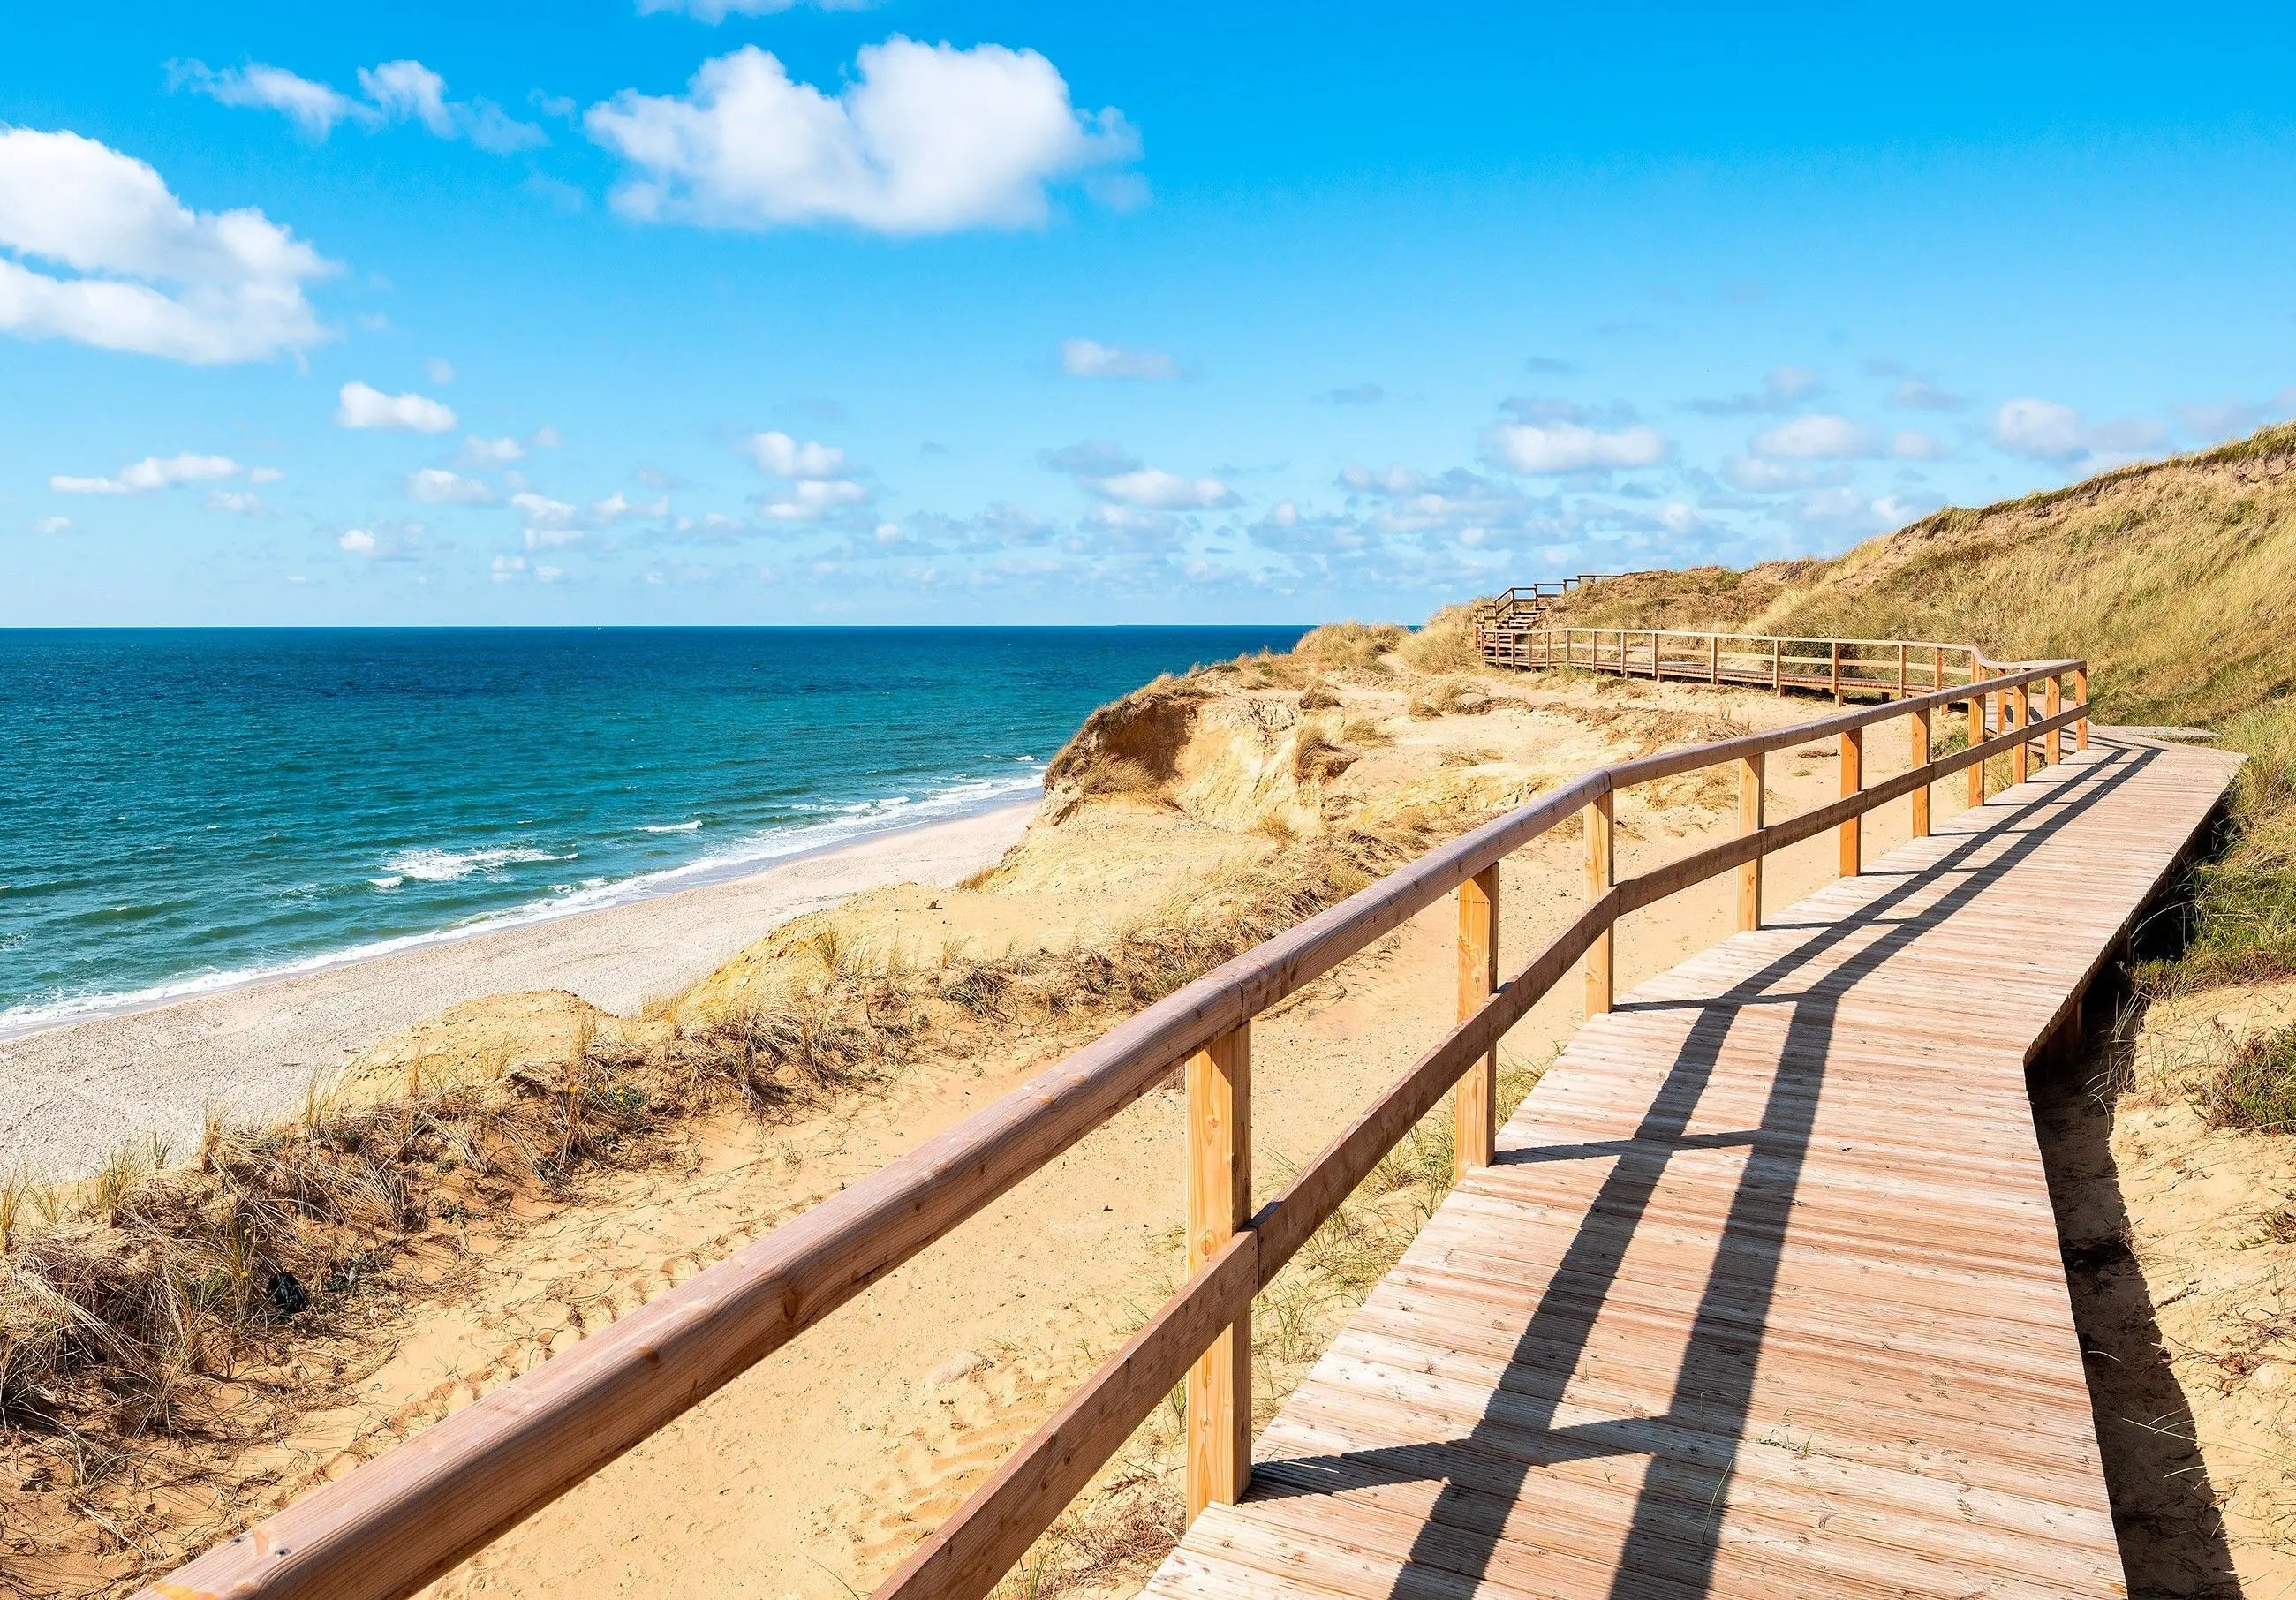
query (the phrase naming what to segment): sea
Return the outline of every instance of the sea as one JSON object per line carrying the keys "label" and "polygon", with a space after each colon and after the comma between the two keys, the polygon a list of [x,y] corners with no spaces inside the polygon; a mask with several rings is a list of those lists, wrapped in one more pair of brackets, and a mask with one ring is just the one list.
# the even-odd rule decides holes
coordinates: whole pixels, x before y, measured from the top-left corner
{"label": "sea", "polygon": [[1033,798],[1052,757],[1090,710],[1162,673],[1297,642],[1303,628],[0,630],[0,1036],[698,884],[865,837]]}

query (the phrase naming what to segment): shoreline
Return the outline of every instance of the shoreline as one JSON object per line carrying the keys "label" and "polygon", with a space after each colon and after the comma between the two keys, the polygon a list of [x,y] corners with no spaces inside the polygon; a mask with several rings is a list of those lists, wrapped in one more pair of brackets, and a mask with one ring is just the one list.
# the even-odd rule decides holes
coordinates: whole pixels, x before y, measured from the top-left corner
{"label": "shoreline", "polygon": [[399,934],[264,966],[174,980],[131,991],[41,1009],[11,1021],[0,1012],[0,1046],[54,1030],[138,1013],[315,973],[336,971],[418,950],[445,946],[751,878],[779,868],[897,836],[1037,803],[1043,797],[1040,779],[1036,787],[992,793],[886,826],[865,828],[779,853],[727,858],[703,857],[678,866],[658,869],[573,895],[479,915],[460,923],[415,933]]}
{"label": "shoreline", "polygon": [[322,964],[258,973],[195,992],[68,1016],[0,1037],[0,1172],[23,1169],[49,1180],[82,1175],[137,1139],[156,1136],[178,1154],[195,1146],[210,1105],[235,1118],[262,1120],[292,1109],[313,1082],[382,1041],[457,1003],[498,993],[564,988],[610,1012],[632,1013],[652,996],[685,988],[776,926],[866,889],[905,881],[946,886],[993,862],[1019,837],[1039,797],[996,801],[744,865],[746,869],[531,918],[418,937],[408,946],[349,951]]}

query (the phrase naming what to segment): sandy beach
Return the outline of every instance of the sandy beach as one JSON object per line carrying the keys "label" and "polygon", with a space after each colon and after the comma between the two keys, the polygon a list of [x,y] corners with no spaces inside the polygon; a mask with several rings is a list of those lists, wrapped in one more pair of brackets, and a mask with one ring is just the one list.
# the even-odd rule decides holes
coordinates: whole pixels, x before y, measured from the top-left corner
{"label": "sandy beach", "polygon": [[600,909],[209,994],[157,1007],[81,1021],[0,1041],[0,1173],[24,1168],[43,1177],[71,1177],[90,1170],[127,1143],[156,1134],[177,1155],[195,1148],[210,1104],[240,1119],[273,1117],[299,1104],[313,1079],[414,1024],[465,999],[504,992],[563,988],[607,1010],[633,1013],[651,997],[686,986],[778,924],[862,890],[898,882],[950,884],[993,861],[1022,833],[1032,800],[947,822],[902,830],[772,866],[750,875]]}

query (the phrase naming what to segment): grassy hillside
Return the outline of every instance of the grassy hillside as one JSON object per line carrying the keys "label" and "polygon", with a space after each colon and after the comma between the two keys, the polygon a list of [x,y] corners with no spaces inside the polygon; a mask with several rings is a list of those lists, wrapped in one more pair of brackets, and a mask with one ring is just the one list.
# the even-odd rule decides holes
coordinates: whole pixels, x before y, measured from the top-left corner
{"label": "grassy hillside", "polygon": [[1999,659],[2086,656],[2101,721],[2210,726],[2250,758],[2235,794],[2236,845],[2205,872],[2194,940],[2182,961],[2146,974],[2156,989],[2296,977],[2296,423],[2285,423],[2204,453],[2120,469],[2068,488],[1977,509],[1949,508],[1832,559],[1769,562],[1743,570],[1711,568],[1611,578],[1564,598],[1557,623],[1974,642]]}
{"label": "grassy hillside", "polygon": [[2115,721],[2216,723],[2285,695],[2296,684],[2296,423],[2201,454],[2119,470],[2065,488],[1974,510],[1949,508],[1833,559],[1767,563],[1741,572],[1716,568],[1608,580],[1567,599],[1558,619],[1583,625],[1620,623],[1975,642],[1997,657],[2087,656],[2101,717]]}

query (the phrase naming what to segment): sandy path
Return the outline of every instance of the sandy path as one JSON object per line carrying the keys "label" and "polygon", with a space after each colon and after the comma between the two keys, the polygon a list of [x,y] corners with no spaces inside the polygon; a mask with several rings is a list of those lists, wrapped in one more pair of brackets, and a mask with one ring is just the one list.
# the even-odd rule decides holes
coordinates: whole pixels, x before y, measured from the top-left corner
{"label": "sandy path", "polygon": [[274,1116],[298,1104],[314,1076],[453,1005],[484,995],[564,988],[610,1011],[633,1012],[651,996],[685,987],[779,923],[865,889],[892,882],[950,883],[992,862],[1021,835],[1032,807],[1023,803],[960,819],[883,834],[735,879],[631,903],[0,1040],[0,1173],[23,1166],[45,1177],[86,1173],[128,1142],[155,1134],[178,1153],[196,1146],[209,1103],[242,1118]]}

